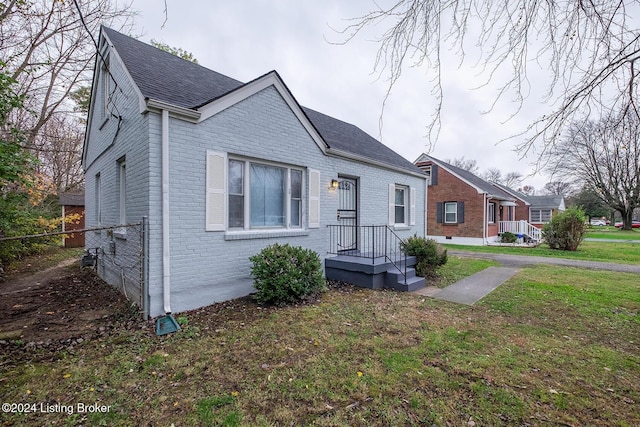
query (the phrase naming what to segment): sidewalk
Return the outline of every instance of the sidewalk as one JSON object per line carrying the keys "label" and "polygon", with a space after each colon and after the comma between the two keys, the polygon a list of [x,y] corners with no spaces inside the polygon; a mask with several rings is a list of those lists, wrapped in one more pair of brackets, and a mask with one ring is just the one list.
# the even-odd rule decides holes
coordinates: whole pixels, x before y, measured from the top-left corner
{"label": "sidewalk", "polygon": [[623,264],[544,257],[520,255],[511,255],[462,251],[449,249],[447,254],[464,257],[491,259],[500,263],[502,267],[491,267],[467,277],[443,289],[432,287],[423,288],[416,291],[414,293],[456,303],[471,305],[483,298],[496,288],[518,273],[520,267],[531,265],[544,264],[561,265],[582,268],[626,272],[640,274],[640,266]]}

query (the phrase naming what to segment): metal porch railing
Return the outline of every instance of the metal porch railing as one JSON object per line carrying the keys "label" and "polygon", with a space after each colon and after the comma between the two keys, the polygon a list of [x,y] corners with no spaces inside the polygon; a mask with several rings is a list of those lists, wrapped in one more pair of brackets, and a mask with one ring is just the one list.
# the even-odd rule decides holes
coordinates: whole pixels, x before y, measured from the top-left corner
{"label": "metal porch railing", "polygon": [[329,254],[344,255],[367,259],[370,259],[373,265],[380,258],[392,264],[403,276],[406,284],[407,255],[402,249],[404,241],[388,225],[328,225],[329,233]]}

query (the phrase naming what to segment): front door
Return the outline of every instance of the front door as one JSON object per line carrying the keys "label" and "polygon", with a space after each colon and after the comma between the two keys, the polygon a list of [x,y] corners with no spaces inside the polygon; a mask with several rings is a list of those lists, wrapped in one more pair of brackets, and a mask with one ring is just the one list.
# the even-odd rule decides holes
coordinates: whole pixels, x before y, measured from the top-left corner
{"label": "front door", "polygon": [[339,225],[338,248],[339,252],[352,251],[358,251],[357,214],[357,181],[354,179],[340,177],[338,186],[339,198],[337,217]]}

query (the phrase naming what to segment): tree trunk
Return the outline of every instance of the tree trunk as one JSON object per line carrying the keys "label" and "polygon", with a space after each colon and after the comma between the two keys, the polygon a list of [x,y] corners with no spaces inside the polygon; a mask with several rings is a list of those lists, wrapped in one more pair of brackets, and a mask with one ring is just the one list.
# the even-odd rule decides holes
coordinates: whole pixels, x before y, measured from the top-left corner
{"label": "tree trunk", "polygon": [[623,223],[622,230],[632,230],[633,210],[634,209],[625,209],[627,210],[621,211]]}

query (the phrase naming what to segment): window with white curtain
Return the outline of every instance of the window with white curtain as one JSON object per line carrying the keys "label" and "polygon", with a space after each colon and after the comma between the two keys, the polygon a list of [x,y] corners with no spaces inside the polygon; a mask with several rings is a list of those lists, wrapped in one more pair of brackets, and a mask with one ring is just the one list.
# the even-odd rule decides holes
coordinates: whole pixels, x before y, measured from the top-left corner
{"label": "window with white curtain", "polygon": [[275,165],[236,159],[230,159],[228,163],[228,229],[290,228],[300,228],[302,224],[303,176],[302,170]]}

